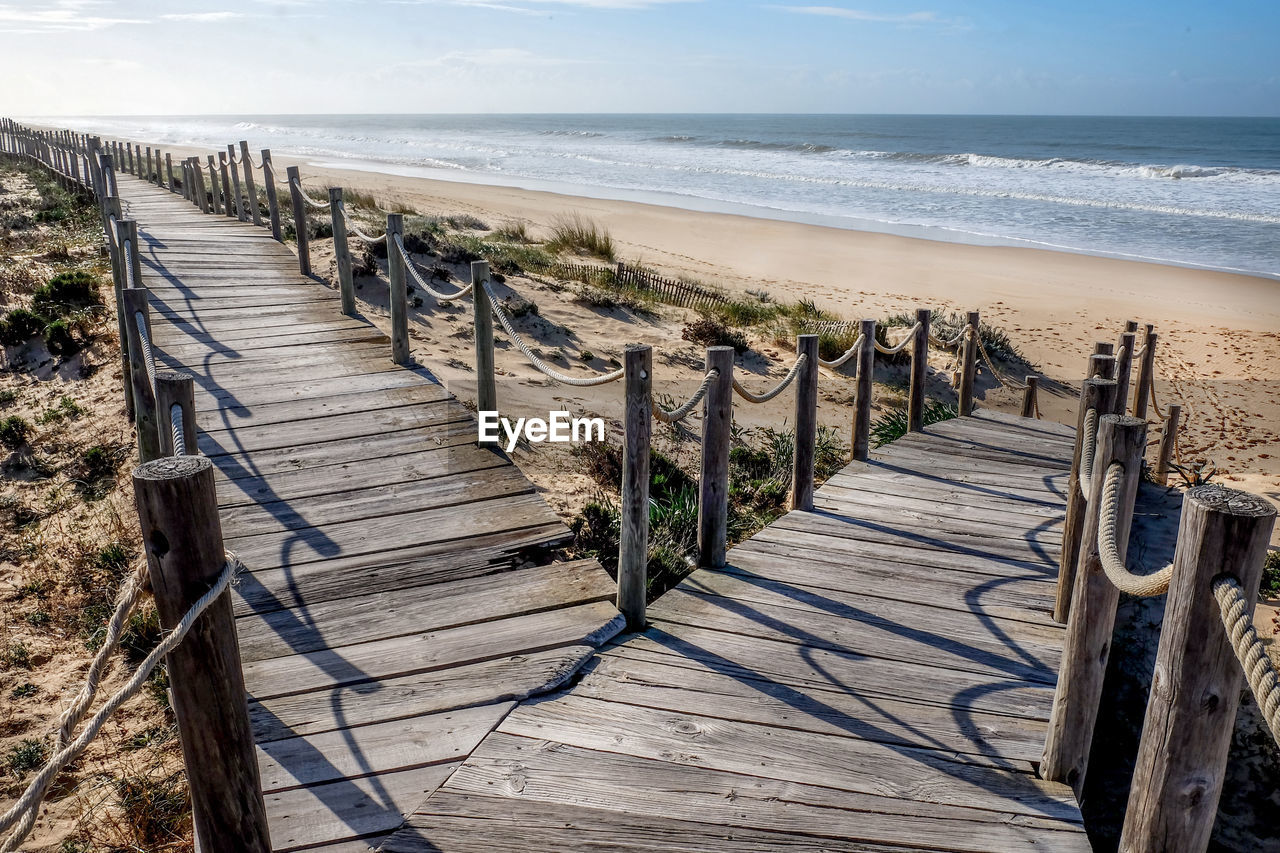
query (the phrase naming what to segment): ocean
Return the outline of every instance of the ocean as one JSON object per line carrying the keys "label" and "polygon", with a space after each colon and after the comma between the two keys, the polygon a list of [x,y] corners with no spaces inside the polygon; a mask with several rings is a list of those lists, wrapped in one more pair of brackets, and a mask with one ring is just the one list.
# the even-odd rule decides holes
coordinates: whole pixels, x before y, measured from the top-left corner
{"label": "ocean", "polygon": [[65,126],[168,144],[224,144],[237,140],[330,165],[648,202],[972,243],[1033,246],[1280,277],[1280,118],[1185,118],[827,115],[450,115],[91,117],[58,120]]}

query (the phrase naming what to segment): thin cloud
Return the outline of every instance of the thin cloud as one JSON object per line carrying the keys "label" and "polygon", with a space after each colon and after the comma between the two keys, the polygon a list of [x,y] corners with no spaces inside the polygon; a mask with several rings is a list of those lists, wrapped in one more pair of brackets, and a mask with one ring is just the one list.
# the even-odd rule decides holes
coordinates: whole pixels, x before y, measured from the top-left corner
{"label": "thin cloud", "polygon": [[798,14],[833,17],[865,22],[899,24],[940,24],[946,22],[934,11],[923,11],[900,14],[887,14],[833,6],[791,6],[773,5],[766,8]]}
{"label": "thin cloud", "polygon": [[35,34],[74,31],[93,31],[120,25],[133,25],[148,24],[148,20],[85,14],[85,10],[96,6],[105,5],[95,0],[56,0],[50,7],[37,10],[0,3],[0,32]]}
{"label": "thin cloud", "polygon": [[171,21],[211,23],[246,18],[250,16],[244,13],[232,11],[207,11],[207,12],[173,13],[160,15],[161,19]]}
{"label": "thin cloud", "polygon": [[702,0],[524,0],[524,5],[514,5],[483,0],[390,0],[394,2],[416,5],[447,5],[539,15],[545,14],[555,7],[608,10],[640,10],[681,3],[702,2]]}

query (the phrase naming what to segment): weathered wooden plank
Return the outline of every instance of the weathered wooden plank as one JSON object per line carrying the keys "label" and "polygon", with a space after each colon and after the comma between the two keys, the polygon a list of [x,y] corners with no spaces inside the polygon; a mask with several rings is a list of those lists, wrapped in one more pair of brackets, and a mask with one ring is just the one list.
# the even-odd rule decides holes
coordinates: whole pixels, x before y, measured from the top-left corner
{"label": "weathered wooden plank", "polygon": [[510,464],[503,466],[492,465],[478,470],[450,472],[449,476],[370,487],[359,490],[278,500],[226,510],[222,515],[227,537],[243,537],[282,531],[298,531],[365,519],[390,517],[424,507],[439,508],[532,493],[535,488]]}
{"label": "weathered wooden plank", "polygon": [[282,429],[277,421],[231,430],[212,429],[201,433],[199,443],[200,451],[211,457],[232,453],[244,454],[284,448],[294,445],[312,444],[359,436],[376,436],[384,432],[426,428],[471,419],[471,414],[451,397],[430,403],[412,403],[392,408],[345,412],[322,417],[309,418],[297,408],[306,406],[306,402],[281,404],[281,418],[291,413],[293,422],[306,424],[290,429]]}
{"label": "weathered wooden plank", "polygon": [[672,625],[704,627],[755,638],[764,638],[795,643],[803,646],[903,661],[926,658],[932,667],[1019,678],[1023,680],[1054,684],[1061,650],[1030,643],[1012,644],[999,637],[966,635],[945,619],[955,611],[942,611],[934,621],[921,624],[876,619],[852,608],[833,607],[823,612],[699,595],[688,591],[682,586],[666,594],[650,611],[651,623],[668,631]]}
{"label": "weathered wooden plank", "polygon": [[624,622],[611,603],[599,602],[562,609],[331,649],[245,663],[245,681],[251,694],[260,700],[345,685],[361,684],[506,656],[572,645],[598,645],[618,633]]}
{"label": "weathered wooden plank", "polygon": [[443,541],[455,541],[501,529],[517,529],[549,520],[547,505],[537,495],[520,494],[450,506],[415,508],[392,516],[335,523],[296,530],[280,530],[240,537],[230,536],[225,539],[227,546],[235,551],[250,565],[259,568],[295,567],[308,562],[369,554],[394,555]]}
{"label": "weathered wooden plank", "polygon": [[972,710],[1047,721],[1052,701],[1052,684],[1024,680],[1014,675],[985,674],[933,666],[932,661],[902,661],[763,638],[758,639],[707,629],[670,623],[656,626],[622,646],[613,647],[605,653],[659,660],[678,666],[687,666],[755,679],[766,679],[804,690],[812,687],[841,689],[857,695],[939,705],[965,712]]}
{"label": "weathered wooden plank", "polygon": [[1009,814],[997,815],[977,809],[921,803],[724,772],[566,746],[547,747],[544,742],[495,733],[449,779],[447,792],[487,795],[498,793],[528,801],[610,808],[625,802],[630,814],[695,820],[809,836],[847,838],[912,847],[921,838],[946,838],[954,850],[981,853],[1018,850],[1089,850],[1087,837],[1070,821]]}
{"label": "weathered wooden plank", "polygon": [[434,631],[612,598],[612,581],[595,560],[583,560],[507,571],[499,577],[489,575],[364,595],[357,587],[348,598],[241,618],[237,624],[242,660],[251,661],[350,645],[422,631]]}
{"label": "weathered wooden plank", "polygon": [[1048,724],[1038,721],[973,711],[967,713],[964,726],[958,726],[954,711],[942,706],[900,701],[892,698],[878,699],[847,693],[834,686],[813,686],[802,690],[767,679],[677,667],[665,662],[603,655],[590,663],[572,695],[789,729],[929,748],[963,755],[966,762],[1009,767],[1011,761],[1024,761],[1023,770],[1039,760]]}
{"label": "weathered wooden plank", "polygon": [[371,690],[354,690],[344,687],[249,702],[249,711],[257,743],[263,744],[284,738],[342,730],[350,727],[508,701],[515,701],[554,690],[566,682],[595,651],[590,645],[568,645],[395,678],[384,678]]}
{"label": "weathered wooden plank", "polygon": [[405,486],[451,476],[456,473],[467,474],[487,469],[510,469],[509,463],[500,455],[474,445],[472,434],[468,431],[452,438],[453,445],[418,452],[408,445],[398,454],[389,454],[359,463],[346,463],[334,466],[288,470],[275,475],[220,481],[218,490],[224,521],[231,518],[235,511],[270,513],[282,509],[297,509],[291,502],[304,498],[329,495],[333,501],[366,500],[358,494],[366,489],[376,489],[378,494],[385,494],[390,487]]}
{"label": "weathered wooden plank", "polygon": [[234,609],[237,615],[253,611],[261,613],[344,597],[353,589],[372,592],[496,572],[510,567],[512,560],[522,552],[561,543],[572,536],[562,522],[543,511],[533,511],[495,523],[483,533],[462,540],[450,539],[384,552],[337,556],[327,560],[292,564],[288,568],[256,569],[249,578],[243,578],[235,590],[238,600]]}
{"label": "weathered wooden plank", "polygon": [[[277,402],[264,402],[249,407],[242,404],[234,410],[226,409],[228,416],[223,419],[237,438],[251,429],[300,421],[313,421],[339,415],[358,415],[380,410],[388,410],[419,406],[437,406],[454,402],[452,396],[439,385],[419,381],[411,385],[367,390],[352,387],[345,392]],[[217,422],[211,422],[204,431],[217,434],[219,428]],[[217,437],[220,442],[227,437]]]}
{"label": "weathered wooden plank", "polygon": [[[439,789],[409,818],[405,826],[382,842],[382,853],[494,853],[494,839],[501,839],[508,850],[547,851],[572,851],[576,853],[759,853],[773,850],[782,853],[903,853],[904,848],[857,841],[745,828],[691,820],[677,820],[664,815],[634,815],[623,811],[492,796],[467,795]],[[911,849],[942,850],[921,838]]]}
{"label": "weathered wooden plank", "polygon": [[351,780],[344,780],[269,794],[265,796],[274,849],[281,853],[330,842],[383,834],[399,827],[407,816],[456,769],[457,763],[446,763]]}
{"label": "weathered wooden plank", "polygon": [[[676,764],[876,796],[995,812],[1003,818],[1008,813],[1056,818],[1070,822],[1080,820],[1073,793],[1067,786],[1037,779],[1028,763],[1016,769],[970,763],[948,751],[744,722],[607,701],[569,693],[525,703],[503,721],[497,730],[501,733]],[[920,785],[921,776],[931,778],[930,785]]]}
{"label": "weathered wooden plank", "polygon": [[263,793],[270,793],[327,782],[411,769],[465,758],[514,706],[511,701],[361,726],[353,726],[340,731],[275,740],[258,747],[258,754]]}

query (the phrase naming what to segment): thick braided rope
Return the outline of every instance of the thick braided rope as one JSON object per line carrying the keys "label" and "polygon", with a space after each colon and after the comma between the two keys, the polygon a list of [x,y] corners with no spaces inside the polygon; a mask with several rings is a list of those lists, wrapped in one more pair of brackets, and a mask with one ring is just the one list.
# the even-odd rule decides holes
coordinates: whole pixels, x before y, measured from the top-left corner
{"label": "thick braided rope", "polygon": [[1214,580],[1211,588],[1219,605],[1222,622],[1254,697],[1275,740],[1280,744],[1280,678],[1255,630],[1247,598],[1238,580],[1230,576],[1223,576]]}
{"label": "thick braided rope", "polygon": [[906,337],[896,345],[892,347],[888,347],[881,345],[877,340],[875,346],[876,350],[882,354],[887,355],[893,355],[901,352],[911,345],[916,331],[921,328],[922,324],[918,321],[909,331]]}
{"label": "thick braided rope", "polygon": [[86,749],[116,710],[140,691],[154,669],[185,637],[198,617],[226,590],[243,565],[234,554],[228,553],[223,570],[216,582],[191,608],[177,625],[147,656],[124,687],[111,696],[89,721],[75,741],[59,749],[28,786],[21,798],[0,817],[0,832],[17,826],[0,846],[0,853],[12,853],[31,830],[48,787],[60,772]]}
{"label": "thick braided rope", "polygon": [[973,339],[977,341],[979,350],[991,373],[1001,387],[1011,387],[1018,390],[1025,390],[1027,385],[1002,375],[995,365],[994,361],[988,352],[982,339],[981,334],[974,334]]}
{"label": "thick braided rope", "polygon": [[416,262],[413,261],[404,246],[400,234],[395,234],[392,239],[415,283],[439,302],[449,302],[463,298],[472,292],[475,282],[471,282],[453,294],[446,294],[436,290],[418,271]]}
{"label": "thick braided rope", "polygon": [[146,567],[144,562],[122,587],[118,595],[115,609],[107,627],[103,643],[91,663],[83,686],[61,718],[54,749],[59,750],[69,742],[72,733],[95,697],[106,661],[117,648],[126,623],[135,609],[146,579]]}
{"label": "thick braided rope", "polygon": [[121,243],[122,262],[126,272],[126,286],[130,289],[134,289],[138,286],[135,280],[132,259],[133,250],[132,241],[126,238]]}
{"label": "thick braided rope", "polygon": [[819,357],[819,364],[832,369],[839,368],[860,351],[865,341],[865,335],[861,333],[849,349],[835,359],[828,361]]}
{"label": "thick braided rope", "polygon": [[970,333],[973,328],[971,324],[966,324],[951,340],[943,340],[930,333],[929,337],[929,341],[933,346],[944,349],[952,349],[956,347],[966,335]]}
{"label": "thick braided rope", "polygon": [[377,237],[372,237],[361,231],[350,216],[346,208],[344,202],[341,207],[348,232],[359,238],[367,243],[374,244],[380,243],[386,240],[387,236],[386,232]]}
{"label": "thick braided rope", "polygon": [[1098,413],[1096,409],[1091,408],[1086,411],[1083,426],[1084,431],[1078,477],[1082,493],[1087,497],[1092,493],[1092,476],[1096,451]]}
{"label": "thick braided rope", "polygon": [[655,402],[651,403],[654,417],[661,422],[669,424],[675,423],[686,417],[706,395],[713,380],[719,376],[719,370],[714,368],[706,373],[699,387],[691,398],[683,404],[671,410],[664,409]]}
{"label": "thick braided rope", "polygon": [[120,241],[118,233],[118,222],[113,212],[109,217],[109,225],[107,229],[109,238],[113,246],[119,249],[120,245]]}
{"label": "thick braided rope", "polygon": [[749,402],[758,404],[767,402],[777,396],[791,384],[795,379],[806,360],[806,354],[800,353],[787,375],[776,385],[771,390],[759,395],[754,394],[743,387],[735,375],[733,382],[733,390]]}
{"label": "thick braided rope", "polygon": [[1158,596],[1168,591],[1174,566],[1170,564],[1149,575],[1136,575],[1128,570],[1117,546],[1117,528],[1121,486],[1124,475],[1124,466],[1118,462],[1112,462],[1106,473],[1099,510],[1098,531],[1099,556],[1106,575],[1119,590],[1132,596],[1143,597]]}
{"label": "thick braided rope", "polygon": [[513,324],[495,295],[489,282],[485,281],[482,286],[489,298],[491,307],[509,336],[534,367],[548,377],[563,384],[580,387],[592,387],[606,384],[622,378],[626,369],[621,368],[609,373],[588,378],[572,377],[557,371],[533,353],[530,347],[516,331]]}
{"label": "thick braided rope", "polygon": [[1166,412],[1162,411],[1156,397],[1155,384],[1153,381],[1149,386],[1151,404],[1158,418],[1163,421],[1166,417]]}
{"label": "thick braided rope", "polygon": [[156,371],[154,359],[149,339],[147,333],[147,322],[141,311],[135,311],[134,320],[142,350],[145,365],[146,365],[148,378],[153,395],[156,389]]}
{"label": "thick braided rope", "polygon": [[300,196],[308,205],[315,209],[322,209],[327,210],[329,207],[328,203],[318,202],[311,198],[304,189],[301,184],[297,179],[292,179],[291,184],[297,188]]}
{"label": "thick braided rope", "polygon": [[182,405],[175,403],[170,406],[170,429],[174,456],[186,456],[185,443],[185,434]]}

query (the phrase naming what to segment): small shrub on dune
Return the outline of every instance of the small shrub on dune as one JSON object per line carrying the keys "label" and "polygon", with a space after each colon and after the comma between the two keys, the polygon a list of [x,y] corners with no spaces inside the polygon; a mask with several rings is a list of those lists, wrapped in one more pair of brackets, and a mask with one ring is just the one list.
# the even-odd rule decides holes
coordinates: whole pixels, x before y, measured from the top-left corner
{"label": "small shrub on dune", "polygon": [[736,326],[756,326],[773,320],[778,314],[778,306],[766,304],[758,300],[730,300],[715,306],[714,312],[725,323]]}
{"label": "small shrub on dune", "polygon": [[83,348],[83,344],[75,335],[71,324],[66,319],[58,319],[48,324],[44,331],[44,336],[47,348],[51,354],[65,358],[75,354]]}
{"label": "small shrub on dune", "polygon": [[452,228],[462,230],[471,230],[486,231],[490,230],[484,222],[475,216],[468,214],[456,214],[445,217],[443,222]]}
{"label": "small shrub on dune", "polygon": [[45,326],[43,318],[28,309],[18,308],[9,312],[0,322],[0,344],[7,346],[16,346],[25,343],[42,332]]}
{"label": "small shrub on dune", "polygon": [[497,239],[504,240],[508,242],[527,244],[533,242],[529,234],[526,223],[519,221],[510,221],[492,234]]}
{"label": "small shrub on dune", "polygon": [[703,317],[688,324],[682,329],[682,339],[705,346],[732,346],[737,353],[745,352],[749,347],[749,342],[744,334],[740,331],[729,327],[715,317]]}
{"label": "small shrub on dune", "polygon": [[0,443],[11,450],[25,445],[32,430],[31,424],[19,415],[11,415],[0,421]]}
{"label": "small shrub on dune", "polygon": [[615,248],[610,234],[607,229],[576,212],[570,215],[557,217],[552,223],[550,240],[547,241],[547,248],[554,252],[566,251],[582,254],[592,255],[608,261],[615,261]]}
{"label": "small shrub on dune", "polygon": [[[871,423],[870,437],[874,447],[880,447],[905,436],[908,431],[908,411],[904,408],[891,410]],[[926,426],[958,417],[958,411],[955,405],[936,400],[926,401],[922,419]]]}
{"label": "small shrub on dune", "polygon": [[74,271],[57,275],[35,291],[32,300],[32,309],[35,313],[48,317],[59,317],[76,310],[102,304],[96,280],[90,273],[83,271]]}

